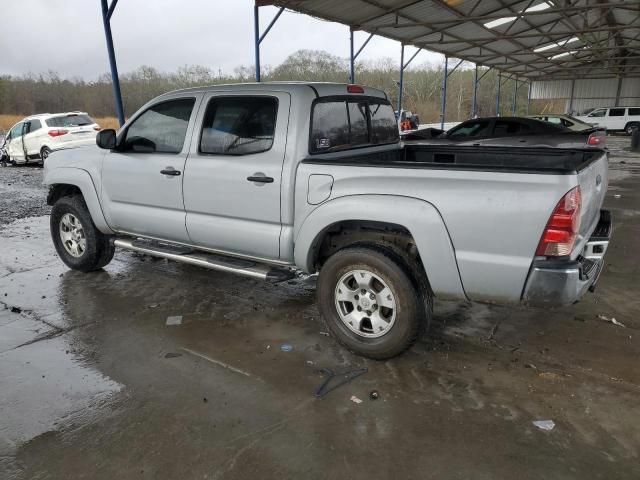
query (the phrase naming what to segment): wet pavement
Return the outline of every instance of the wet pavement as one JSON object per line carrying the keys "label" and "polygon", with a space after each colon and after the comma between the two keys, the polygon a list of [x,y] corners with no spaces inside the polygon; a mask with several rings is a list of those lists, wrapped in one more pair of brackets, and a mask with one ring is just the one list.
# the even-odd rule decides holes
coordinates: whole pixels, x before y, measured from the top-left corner
{"label": "wet pavement", "polygon": [[[104,271],[86,274],[70,271],[58,260],[49,238],[41,168],[0,168],[0,479],[204,479],[291,478],[584,479],[640,479],[640,332],[640,276],[637,252],[640,246],[640,156],[620,151],[628,137],[612,138],[611,183],[605,204],[615,217],[614,237],[597,291],[572,308],[545,310],[436,302],[435,318],[429,334],[404,356],[381,363],[350,355],[325,334],[315,306],[313,278],[274,285],[119,251]],[[313,394],[324,380],[319,368],[342,370],[367,367],[368,372],[317,400]],[[532,424],[538,420],[554,420],[554,430],[543,431]],[[166,325],[169,316],[182,316],[177,325]],[[615,318],[624,328],[598,317]],[[369,399],[372,389],[379,392],[379,399]]]}

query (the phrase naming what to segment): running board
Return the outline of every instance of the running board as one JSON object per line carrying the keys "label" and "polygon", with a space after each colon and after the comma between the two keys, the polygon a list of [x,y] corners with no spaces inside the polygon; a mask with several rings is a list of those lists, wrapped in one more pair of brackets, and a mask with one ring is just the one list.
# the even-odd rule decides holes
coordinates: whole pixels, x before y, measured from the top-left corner
{"label": "running board", "polygon": [[140,253],[219,271],[238,274],[271,282],[279,282],[291,279],[296,275],[289,269],[276,267],[258,263],[252,261],[203,252],[195,252],[194,250],[184,249],[182,254],[181,247],[168,244],[141,240],[115,239],[114,246]]}

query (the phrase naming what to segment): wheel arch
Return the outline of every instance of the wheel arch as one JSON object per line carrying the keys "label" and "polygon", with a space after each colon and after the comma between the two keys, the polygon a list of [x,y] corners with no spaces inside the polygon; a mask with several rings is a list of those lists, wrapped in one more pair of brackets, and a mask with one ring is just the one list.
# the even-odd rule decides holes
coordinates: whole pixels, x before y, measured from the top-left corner
{"label": "wheel arch", "polygon": [[76,168],[59,168],[46,171],[45,178],[45,182],[49,187],[49,192],[47,196],[47,205],[53,205],[60,197],[79,194],[83,197],[96,228],[104,234],[113,234],[114,232],[107,223],[102,210],[97,192],[90,175],[87,171]]}
{"label": "wheel arch", "polygon": [[[452,243],[442,217],[433,205],[425,201],[409,197],[386,195],[351,195],[337,198],[323,204],[306,217],[296,232],[294,246],[294,258],[297,266],[307,272],[316,272],[323,261],[323,253],[327,251],[326,236],[338,232],[338,241],[329,246],[329,251],[351,244],[378,238],[384,243],[405,242],[409,248],[415,248],[434,293],[443,297],[459,299],[466,299]],[[347,239],[340,238],[344,231],[346,226]]]}

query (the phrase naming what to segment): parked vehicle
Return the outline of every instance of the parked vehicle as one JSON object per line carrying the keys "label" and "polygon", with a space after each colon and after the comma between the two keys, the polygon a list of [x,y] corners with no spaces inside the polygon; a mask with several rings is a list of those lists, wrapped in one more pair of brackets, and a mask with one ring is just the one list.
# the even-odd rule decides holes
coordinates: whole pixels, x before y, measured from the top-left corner
{"label": "parked vehicle", "polygon": [[596,108],[586,115],[582,116],[575,116],[579,120],[594,125],[605,128],[609,131],[623,131],[630,135],[633,133],[634,128],[640,129],[640,105],[633,107],[610,107]]}
{"label": "parked vehicle", "polygon": [[95,145],[96,134],[100,129],[99,125],[85,112],[69,112],[54,114],[41,114],[27,117],[13,126],[7,135],[5,141],[5,149],[11,163],[18,164],[34,161],[45,161],[51,152],[61,149],[66,149],[89,145]]}
{"label": "parked vehicle", "polygon": [[547,122],[555,125],[559,125],[575,131],[580,131],[591,130],[595,127],[593,125],[582,121],[570,115],[564,114],[552,114],[546,113],[544,114],[530,115],[526,118],[531,118]]}
{"label": "parked vehicle", "polygon": [[48,203],[53,206],[50,221],[52,240],[62,261],[72,269],[88,272],[109,264],[117,247],[221,271],[272,281],[290,279],[295,271],[318,273],[317,302],[328,329],[346,348],[370,358],[385,359],[401,353],[413,343],[431,320],[433,297],[515,304],[558,305],[572,304],[594,285],[601,271],[611,229],[611,216],[601,209],[607,187],[608,164],[605,151],[584,146],[572,149],[494,147],[401,143],[394,112],[384,91],[352,85],[317,83],[259,83],[194,88],[165,94],[144,105],[119,131],[103,130],[97,136],[98,149],[79,149],[54,152],[45,164],[44,182],[49,185]]}
{"label": "parked vehicle", "polygon": [[460,123],[437,138],[429,141],[430,143],[464,145],[511,146],[549,147],[558,148],[580,148],[584,146],[603,148],[606,142],[606,131],[592,126],[590,130],[574,131],[566,127],[535,119],[518,117],[484,117],[470,120]]}
{"label": "parked vehicle", "polygon": [[2,130],[0,128],[0,166],[4,167],[8,165],[9,165],[9,161],[8,156],[5,149],[5,137],[6,133]]}
{"label": "parked vehicle", "polygon": [[399,128],[401,132],[416,130],[419,128],[420,122],[419,116],[410,111],[405,110],[401,110],[401,112],[395,111],[396,118],[398,119]]}

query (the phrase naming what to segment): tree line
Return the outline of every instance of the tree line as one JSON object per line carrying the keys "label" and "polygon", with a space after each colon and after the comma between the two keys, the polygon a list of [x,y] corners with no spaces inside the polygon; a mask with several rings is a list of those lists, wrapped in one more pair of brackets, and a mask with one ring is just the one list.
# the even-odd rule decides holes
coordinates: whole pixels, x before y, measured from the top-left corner
{"label": "tree line", "polygon": [[[79,110],[100,117],[115,115],[110,74],[104,74],[94,81],[64,78],[54,71],[41,74],[16,76],[0,76],[0,114],[28,114]],[[197,65],[180,67],[176,72],[161,72],[152,67],[144,66],[120,76],[125,113],[131,114],[150,99],[171,90],[197,86],[254,81],[254,68],[243,66],[236,68],[232,74],[222,74],[207,67]],[[286,80],[347,82],[349,75],[348,61],[323,51],[301,50],[291,55],[280,65],[263,67],[262,76],[264,81]],[[419,114],[422,122],[439,122],[444,64],[422,64],[405,71],[404,78],[403,108]],[[448,77],[446,121],[460,121],[470,118],[474,70],[472,65],[463,64]],[[398,66],[392,58],[356,63],[356,83],[383,89],[388,93],[395,108],[398,92]],[[494,116],[496,108],[497,72],[490,71],[482,78],[477,91],[478,116]],[[513,80],[502,81],[501,109],[503,115],[511,115],[515,84]],[[527,85],[520,84],[517,94],[517,114],[525,114],[527,101]],[[486,69],[479,69],[480,76]]]}

